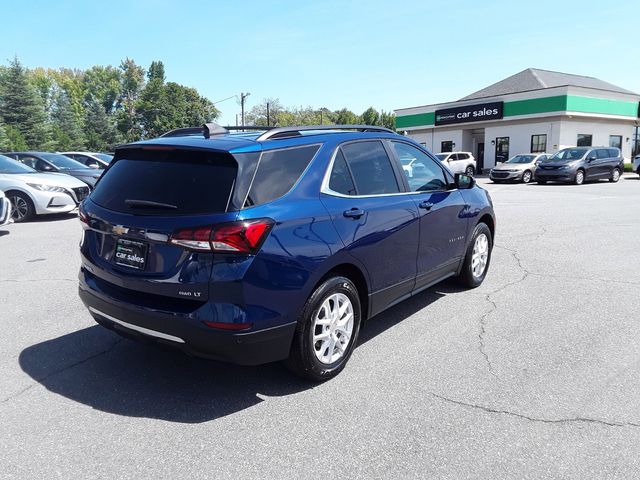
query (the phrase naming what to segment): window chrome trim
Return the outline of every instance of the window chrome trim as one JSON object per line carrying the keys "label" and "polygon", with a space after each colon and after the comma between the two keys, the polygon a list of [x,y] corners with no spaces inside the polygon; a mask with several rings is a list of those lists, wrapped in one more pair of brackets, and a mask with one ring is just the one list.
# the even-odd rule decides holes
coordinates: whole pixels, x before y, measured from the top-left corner
{"label": "window chrome trim", "polygon": [[[388,139],[359,139],[341,143],[334,149],[321,185],[320,193],[336,197],[345,198],[361,199],[409,195],[425,194],[438,192],[458,190],[455,188],[442,190],[414,191],[367,195],[346,195],[332,190],[329,186],[331,174],[338,150],[343,145],[359,142],[377,140],[383,142]],[[412,146],[416,146],[407,142],[401,142]],[[389,159],[392,163],[395,160],[389,157]],[[394,139],[390,141],[399,141]]]}

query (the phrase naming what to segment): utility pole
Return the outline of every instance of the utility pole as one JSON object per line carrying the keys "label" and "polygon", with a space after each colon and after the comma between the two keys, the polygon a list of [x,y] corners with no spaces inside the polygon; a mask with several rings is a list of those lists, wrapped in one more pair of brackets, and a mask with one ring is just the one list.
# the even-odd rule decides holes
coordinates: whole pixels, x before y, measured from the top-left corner
{"label": "utility pole", "polygon": [[241,104],[241,126],[244,127],[245,125],[245,121],[244,108],[246,99],[250,94],[249,92],[245,93],[241,92],[240,96]]}
{"label": "utility pole", "polygon": [[270,105],[268,101],[266,104],[266,112],[267,122],[267,126],[270,126]]}

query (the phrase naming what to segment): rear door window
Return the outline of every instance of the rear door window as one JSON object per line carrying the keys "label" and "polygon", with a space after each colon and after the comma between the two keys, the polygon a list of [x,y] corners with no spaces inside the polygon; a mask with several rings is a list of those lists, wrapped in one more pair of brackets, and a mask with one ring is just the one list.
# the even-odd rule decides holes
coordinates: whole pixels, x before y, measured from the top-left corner
{"label": "rear door window", "polygon": [[291,148],[266,151],[262,153],[253,182],[251,186],[245,203],[245,207],[260,205],[272,201],[281,197],[291,190],[320,148],[319,144]]}
{"label": "rear door window", "polygon": [[383,145],[380,141],[363,141],[346,144],[341,147],[343,153],[354,179],[358,195],[374,195],[396,193],[401,192],[392,166],[389,158]]}
{"label": "rear door window", "polygon": [[619,150],[615,148],[610,148],[612,149],[608,149],[609,153],[609,157],[613,158],[617,158],[619,155]]}
{"label": "rear door window", "polygon": [[341,150],[338,148],[334,162],[329,184],[329,188],[333,191],[345,195],[356,195],[356,189],[350,172]]}
{"label": "rear door window", "polygon": [[220,213],[226,211],[236,175],[237,167],[236,163],[230,155],[222,153],[182,150],[162,151],[148,151],[137,149],[130,149],[119,154],[119,158],[101,178],[91,195],[91,200],[103,207],[111,210],[133,214],[154,215],[186,215]]}

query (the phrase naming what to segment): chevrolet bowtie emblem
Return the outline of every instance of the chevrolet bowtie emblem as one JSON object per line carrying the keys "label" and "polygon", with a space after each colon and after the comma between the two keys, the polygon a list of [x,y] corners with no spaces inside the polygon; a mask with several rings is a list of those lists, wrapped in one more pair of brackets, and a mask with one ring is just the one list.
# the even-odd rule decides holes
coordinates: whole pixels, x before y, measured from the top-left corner
{"label": "chevrolet bowtie emblem", "polygon": [[129,228],[125,227],[121,225],[117,225],[112,227],[112,233],[113,233],[117,235],[123,235],[129,232]]}

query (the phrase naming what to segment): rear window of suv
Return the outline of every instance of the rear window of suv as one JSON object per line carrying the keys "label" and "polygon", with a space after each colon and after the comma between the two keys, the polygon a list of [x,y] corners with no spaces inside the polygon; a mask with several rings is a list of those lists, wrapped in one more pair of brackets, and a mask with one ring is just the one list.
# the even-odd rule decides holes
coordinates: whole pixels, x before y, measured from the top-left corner
{"label": "rear window of suv", "polygon": [[222,153],[181,150],[163,151],[132,149],[122,153],[117,161],[113,163],[101,178],[91,196],[91,200],[102,207],[113,211],[147,215],[187,215],[217,213],[223,212],[227,209],[237,170],[237,164],[229,154]]}

